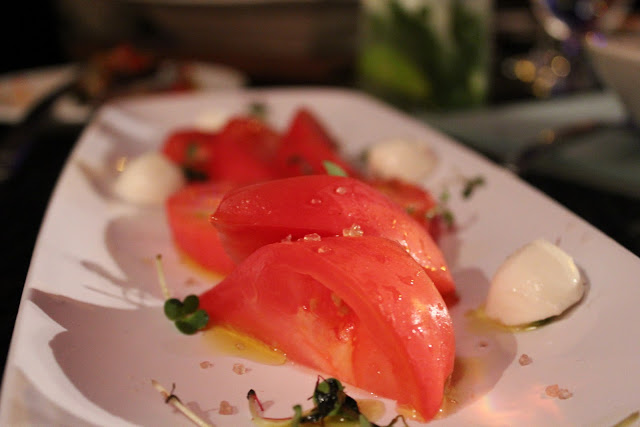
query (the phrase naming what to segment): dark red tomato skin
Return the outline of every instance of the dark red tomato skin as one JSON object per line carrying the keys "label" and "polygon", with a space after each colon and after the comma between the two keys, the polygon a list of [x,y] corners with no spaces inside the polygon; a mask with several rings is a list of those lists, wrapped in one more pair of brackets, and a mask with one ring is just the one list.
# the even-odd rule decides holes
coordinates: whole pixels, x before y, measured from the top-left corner
{"label": "dark red tomato skin", "polygon": [[309,240],[276,243],[262,247],[239,265],[226,279],[199,297],[201,305],[210,315],[210,325],[223,325],[247,334],[286,353],[288,359],[381,396],[397,400],[399,404],[413,407],[427,420],[432,418],[441,406],[445,382],[453,370],[455,344],[452,323],[444,302],[424,270],[395,242],[380,237],[329,237],[318,241]]}
{"label": "dark red tomato skin", "polygon": [[213,142],[215,138],[215,133],[201,131],[193,129],[183,129],[172,132],[166,137],[161,150],[167,157],[186,171],[196,174],[206,175],[208,167],[213,155]]}
{"label": "dark red tomato skin", "polygon": [[270,181],[240,188],[226,194],[211,220],[220,233],[221,240],[229,255],[238,262],[262,246],[289,238],[298,239],[306,235],[316,233],[323,237],[342,235],[356,225],[365,236],[381,236],[398,242],[422,265],[441,293],[448,298],[455,294],[455,286],[442,252],[423,226],[387,197],[372,187],[357,179],[344,177],[324,175],[309,175]]}
{"label": "dark red tomato skin", "polygon": [[221,243],[217,230],[209,223],[210,214],[215,211],[224,194],[235,186],[235,184],[221,182],[191,183],[172,195],[166,202],[166,210],[169,226],[173,240],[178,249],[190,259],[205,269],[220,274],[225,275],[231,272],[236,265],[226,253]]}
{"label": "dark red tomato skin", "polygon": [[315,174],[325,174],[324,161],[330,161],[339,166],[350,176],[358,176],[357,171],[353,168],[342,158],[338,152],[336,143],[319,119],[306,108],[300,108],[295,114],[282,138],[282,142],[276,157],[276,161],[279,177],[286,177]]}
{"label": "dark red tomato skin", "polygon": [[264,122],[256,118],[250,117],[235,117],[229,121],[216,137],[212,148],[213,154],[207,166],[207,172],[211,180],[222,180],[245,184],[264,181],[277,177],[274,164],[275,155],[280,143],[281,138],[279,134]]}
{"label": "dark red tomato skin", "polygon": [[372,186],[387,196],[396,203],[418,222],[422,224],[436,241],[440,238],[442,231],[442,225],[437,216],[431,215],[438,206],[436,201],[428,191],[412,183],[396,179],[383,180],[379,179],[366,181]]}
{"label": "dark red tomato skin", "polygon": [[272,161],[281,143],[281,135],[266,122],[256,117],[250,116],[237,116],[229,120],[225,127],[221,130],[220,135],[235,141],[238,144],[242,146],[252,153],[255,157],[267,163]]}

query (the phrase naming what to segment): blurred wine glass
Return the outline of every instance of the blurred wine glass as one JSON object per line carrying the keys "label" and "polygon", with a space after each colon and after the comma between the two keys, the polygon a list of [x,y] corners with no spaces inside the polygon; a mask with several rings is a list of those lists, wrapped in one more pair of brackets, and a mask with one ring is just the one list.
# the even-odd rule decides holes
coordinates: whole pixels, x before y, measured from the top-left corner
{"label": "blurred wine glass", "polygon": [[596,85],[597,81],[585,54],[583,46],[585,37],[612,32],[620,28],[630,11],[633,1],[629,0],[529,0],[533,14],[553,43],[549,44],[544,49],[548,51],[553,51],[553,59],[563,58],[567,71],[562,81],[558,80],[556,85],[563,88],[555,90],[571,91],[590,88]]}
{"label": "blurred wine glass", "polygon": [[533,13],[550,36],[559,41],[568,41],[575,38],[579,42],[582,37],[591,32],[608,32],[616,30],[626,18],[631,6],[632,0],[530,0]]}

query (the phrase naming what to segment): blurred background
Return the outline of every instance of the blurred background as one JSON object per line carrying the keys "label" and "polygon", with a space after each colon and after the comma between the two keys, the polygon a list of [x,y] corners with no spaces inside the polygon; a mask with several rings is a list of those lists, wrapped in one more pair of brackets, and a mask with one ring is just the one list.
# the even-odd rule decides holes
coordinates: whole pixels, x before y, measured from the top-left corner
{"label": "blurred background", "polygon": [[[290,0],[271,1],[227,0],[96,0],[89,2],[81,0],[36,0],[28,2],[16,2],[11,13],[2,13],[0,29],[5,48],[0,63],[0,73],[78,61],[122,43],[133,43],[136,47],[174,58],[195,59],[227,65],[247,74],[250,85],[299,84],[327,84],[350,85],[356,82],[358,55],[362,42],[363,21],[360,7],[376,1],[340,0],[318,1]],[[555,91],[532,85],[531,64],[543,61],[557,45],[544,27],[530,0],[476,0],[492,10],[488,22],[491,40],[490,72],[487,101],[497,103],[536,96],[544,97],[570,90],[565,86]],[[640,24],[637,14],[640,9],[640,0],[629,0],[630,13],[618,24],[620,28],[639,28]],[[531,63],[516,62],[521,59],[531,59]]]}

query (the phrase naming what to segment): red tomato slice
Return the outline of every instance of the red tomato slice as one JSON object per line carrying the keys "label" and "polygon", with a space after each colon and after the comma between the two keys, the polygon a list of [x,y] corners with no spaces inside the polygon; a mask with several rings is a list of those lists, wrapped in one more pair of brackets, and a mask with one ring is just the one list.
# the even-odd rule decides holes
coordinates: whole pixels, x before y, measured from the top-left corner
{"label": "red tomato slice", "polygon": [[232,188],[233,184],[218,182],[212,183],[196,183],[188,185],[171,196],[166,203],[166,209],[170,230],[176,246],[187,256],[205,269],[221,274],[229,274],[233,269],[235,264],[226,253],[221,243],[217,230],[209,223],[210,214],[215,211],[223,195]]}
{"label": "red tomato slice", "polygon": [[434,239],[437,241],[441,233],[441,225],[438,217],[431,216],[430,213],[437,207],[437,203],[430,193],[414,184],[397,179],[383,180],[376,179],[367,182],[372,186],[387,196],[402,207],[406,212],[424,226]]}
{"label": "red tomato slice", "polygon": [[259,159],[265,162],[272,162],[281,142],[281,135],[264,121],[256,117],[248,116],[239,116],[231,119],[226,125],[220,133],[220,135],[233,140],[244,147]]}
{"label": "red tomato slice", "polygon": [[274,164],[275,155],[280,143],[280,135],[259,119],[251,117],[237,117],[230,120],[225,127],[216,137],[213,148],[213,154],[208,164],[208,173],[211,179],[231,181],[241,183],[253,183],[275,178],[276,174]]}
{"label": "red tomato slice", "polygon": [[210,324],[225,325],[255,338],[284,352],[288,359],[384,397],[395,399],[401,405],[413,408],[426,420],[431,419],[441,406],[445,382],[453,370],[455,346],[452,322],[444,302],[425,272],[396,241],[376,237],[328,237],[319,241],[305,240],[272,244],[262,247],[243,262],[225,279],[200,297],[201,306],[210,314]]}
{"label": "red tomato slice", "polygon": [[212,158],[213,142],[215,137],[214,133],[190,129],[182,129],[174,132],[167,136],[162,147],[162,152],[176,164],[182,167],[190,178],[198,178],[202,179],[206,178],[208,165]]}
{"label": "red tomato slice", "polygon": [[310,175],[276,180],[239,188],[226,194],[211,219],[220,233],[222,242],[230,256],[238,262],[260,247],[290,237],[296,240],[308,234],[316,233],[323,237],[357,233],[359,229],[366,236],[382,236],[400,243],[427,272],[442,295],[448,298],[455,295],[455,286],[441,250],[423,227],[394,202],[372,187],[357,179],[325,175]]}
{"label": "red tomato slice", "polygon": [[277,155],[277,165],[281,177],[316,174],[325,174],[324,161],[330,161],[341,167],[349,176],[358,176],[357,172],[346,162],[341,158],[337,151],[337,145],[318,119],[307,109],[301,108],[296,113],[282,139],[282,143]]}

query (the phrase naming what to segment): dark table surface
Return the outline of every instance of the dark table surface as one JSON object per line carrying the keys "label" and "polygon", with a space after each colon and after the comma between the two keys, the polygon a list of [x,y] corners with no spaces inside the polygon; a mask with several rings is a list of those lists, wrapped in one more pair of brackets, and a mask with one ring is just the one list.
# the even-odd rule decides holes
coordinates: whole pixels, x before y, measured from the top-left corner
{"label": "dark table surface", "polygon": [[[0,223],[5,224],[0,240],[4,248],[0,261],[0,302],[0,366],[4,367],[16,315],[37,235],[50,197],[58,176],[70,151],[82,130],[82,126],[45,126],[41,132],[35,134],[34,142],[23,154],[20,168],[7,180],[0,183]],[[3,125],[0,129],[0,145],[11,128]]]}

